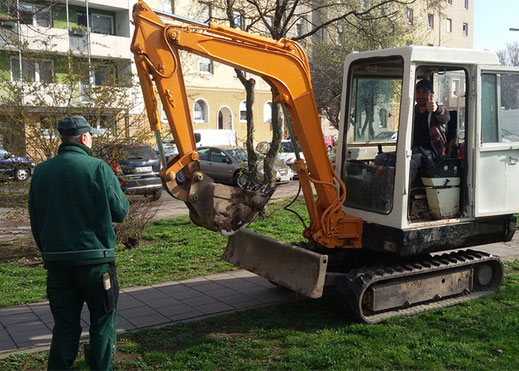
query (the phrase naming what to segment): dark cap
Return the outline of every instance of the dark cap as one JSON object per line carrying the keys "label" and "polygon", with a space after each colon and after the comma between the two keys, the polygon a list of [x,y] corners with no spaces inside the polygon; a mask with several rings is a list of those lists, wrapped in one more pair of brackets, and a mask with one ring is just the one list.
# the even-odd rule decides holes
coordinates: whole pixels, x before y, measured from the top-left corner
{"label": "dark cap", "polygon": [[425,91],[430,91],[428,92],[434,93],[433,87],[433,83],[430,81],[425,79],[420,81],[416,84],[416,90],[421,89]]}
{"label": "dark cap", "polygon": [[68,117],[58,122],[57,128],[61,136],[77,136],[88,132],[92,134],[96,134],[100,132],[99,131],[91,127],[87,120],[82,116],[74,116]]}

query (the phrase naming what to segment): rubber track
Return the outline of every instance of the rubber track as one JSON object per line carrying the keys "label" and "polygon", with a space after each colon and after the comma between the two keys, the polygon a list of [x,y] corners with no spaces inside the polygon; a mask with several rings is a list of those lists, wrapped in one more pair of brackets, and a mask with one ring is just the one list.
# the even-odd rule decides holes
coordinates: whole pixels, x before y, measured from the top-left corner
{"label": "rubber track", "polygon": [[[478,298],[497,291],[502,283],[504,273],[501,261],[498,257],[483,252],[467,250],[439,255],[407,264],[370,268],[364,268],[348,273],[337,289],[341,294],[339,300],[346,301],[349,306],[364,323],[376,323],[392,317],[409,316],[427,311],[455,305],[466,301]],[[498,271],[486,289],[440,299],[404,308],[391,309],[386,311],[372,314],[363,312],[361,304],[364,293],[372,285],[378,282],[442,271],[447,272],[451,270],[469,265],[476,265],[485,262],[493,262],[498,264]]]}

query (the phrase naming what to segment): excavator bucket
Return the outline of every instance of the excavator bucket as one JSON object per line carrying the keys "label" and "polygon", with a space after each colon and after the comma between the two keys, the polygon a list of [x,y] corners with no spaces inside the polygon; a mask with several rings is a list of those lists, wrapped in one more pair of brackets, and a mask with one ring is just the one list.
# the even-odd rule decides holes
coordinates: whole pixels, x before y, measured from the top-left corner
{"label": "excavator bucket", "polygon": [[317,298],[322,297],[327,267],[328,255],[319,254],[293,245],[284,243],[250,231],[241,231],[229,237],[227,247],[222,258],[226,261],[257,274],[280,286],[284,287],[311,298]]}
{"label": "excavator bucket", "polygon": [[215,231],[225,235],[231,235],[247,226],[266,205],[275,190],[275,188],[266,193],[215,183],[210,178],[206,176],[203,181],[198,182],[191,185],[188,198],[186,204],[190,210],[190,218],[194,223],[207,229]]}

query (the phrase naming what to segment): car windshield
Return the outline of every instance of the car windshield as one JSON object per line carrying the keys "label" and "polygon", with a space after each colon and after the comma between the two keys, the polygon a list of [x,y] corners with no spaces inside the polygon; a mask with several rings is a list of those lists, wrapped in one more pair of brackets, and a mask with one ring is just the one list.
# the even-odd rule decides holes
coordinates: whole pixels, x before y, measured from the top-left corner
{"label": "car windshield", "polygon": [[227,151],[229,155],[230,155],[240,161],[247,161],[247,155],[245,151],[241,149],[232,149]]}

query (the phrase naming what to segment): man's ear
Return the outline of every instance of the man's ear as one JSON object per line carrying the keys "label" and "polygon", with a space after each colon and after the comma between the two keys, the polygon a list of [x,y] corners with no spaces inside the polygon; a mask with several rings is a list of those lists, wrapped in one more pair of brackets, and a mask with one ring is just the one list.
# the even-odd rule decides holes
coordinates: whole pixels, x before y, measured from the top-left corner
{"label": "man's ear", "polygon": [[88,142],[88,137],[87,133],[82,133],[84,134],[81,134],[80,140],[81,144],[82,144],[86,145]]}

